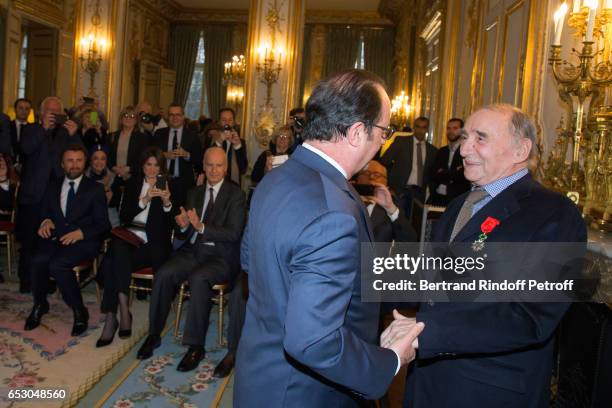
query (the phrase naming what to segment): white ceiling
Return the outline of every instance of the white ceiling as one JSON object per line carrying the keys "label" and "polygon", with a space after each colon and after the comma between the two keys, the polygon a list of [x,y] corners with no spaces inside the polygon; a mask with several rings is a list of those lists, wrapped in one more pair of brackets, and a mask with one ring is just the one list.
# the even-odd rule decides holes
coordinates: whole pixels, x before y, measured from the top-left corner
{"label": "white ceiling", "polygon": [[[377,11],[380,0],[306,0],[306,8],[309,10],[342,10],[365,11]],[[243,9],[245,10],[249,8],[250,0],[174,0],[178,3],[187,8],[216,9]]]}

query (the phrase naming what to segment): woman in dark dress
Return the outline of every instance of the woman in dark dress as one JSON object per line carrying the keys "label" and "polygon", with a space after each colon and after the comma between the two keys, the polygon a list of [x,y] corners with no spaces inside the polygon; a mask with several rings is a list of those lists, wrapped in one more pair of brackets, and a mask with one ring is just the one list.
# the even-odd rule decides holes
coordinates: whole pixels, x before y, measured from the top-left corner
{"label": "woman in dark dress", "polygon": [[[111,343],[117,330],[120,338],[130,337],[132,319],[129,310],[129,288],[132,272],[145,267],[152,267],[154,272],[164,263],[171,251],[172,205],[170,199],[170,193],[166,177],[165,160],[160,149],[151,146],[144,151],[139,172],[127,181],[119,214],[122,226],[138,237],[142,244],[137,246],[121,238],[113,237],[109,249],[102,262],[101,271],[104,281],[104,290],[101,311],[106,314],[106,322],[101,336],[95,347],[102,347]],[[116,315],[119,308],[119,323]],[[164,188],[159,188],[161,184],[165,184]]]}

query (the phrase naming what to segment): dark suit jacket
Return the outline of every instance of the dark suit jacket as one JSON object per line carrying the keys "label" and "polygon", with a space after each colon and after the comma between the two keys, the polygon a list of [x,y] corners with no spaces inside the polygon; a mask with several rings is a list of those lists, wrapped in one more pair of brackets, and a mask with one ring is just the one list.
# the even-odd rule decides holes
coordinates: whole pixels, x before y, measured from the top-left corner
{"label": "dark suit jacket", "polygon": [[13,163],[22,162],[21,151],[20,143],[17,138],[17,122],[14,120],[10,122],[11,145],[12,152],[11,156],[13,160]]}
{"label": "dark suit jacket", "polygon": [[[244,194],[240,187],[230,181],[224,180],[217,195],[209,223],[205,224],[204,234],[198,236],[195,247],[199,254],[218,256],[224,259],[231,269],[230,278],[234,277],[239,271],[239,261],[240,241],[246,221],[246,203]],[[196,210],[198,216],[202,217],[203,206],[206,192],[206,184],[191,189],[188,193],[185,208]],[[190,226],[185,232],[178,232],[178,237],[187,241],[185,245],[189,245],[189,241],[195,230]],[[203,244],[213,242],[214,246]]]}
{"label": "dark suit jacket", "polygon": [[20,146],[24,157],[25,167],[23,171],[19,193],[19,204],[34,205],[39,203],[43,198],[45,192],[51,180],[64,178],[64,174],[61,164],[61,155],[64,148],[70,143],[83,144],[78,134],[70,136],[64,127],[55,128],[46,130],[39,123],[26,125],[20,138]]}
{"label": "dark suit jacket", "polygon": [[[448,145],[439,149],[436,155],[430,176],[431,184],[431,190],[430,203],[434,205],[445,206],[453,199],[471,189],[471,183],[465,179],[463,172],[463,164],[459,149],[455,152],[450,168],[448,164],[450,149]],[[446,197],[436,193],[436,188],[443,183],[447,186],[447,192]]]}
{"label": "dark suit jacket", "polygon": [[385,209],[378,205],[375,205],[370,216],[374,237],[376,242],[382,242],[389,243],[394,240],[398,242],[417,242],[417,235],[404,213],[402,209],[398,205],[399,213],[398,217],[393,223],[387,214]]}
{"label": "dark suit jacket", "polygon": [[[155,269],[161,265],[171,253],[171,235],[173,223],[173,211],[165,212],[163,208],[163,203],[161,199],[156,197],[150,203],[150,207],[146,224],[147,241],[150,245],[152,263]],[[143,175],[136,175],[129,179],[126,184],[119,214],[120,221],[123,226],[129,227],[133,220],[143,209],[139,205],[141,191],[143,183]]]}
{"label": "dark suit jacket", "polygon": [[[142,152],[150,145],[150,140],[148,136],[136,130],[131,133],[128,147],[127,164],[130,168],[132,174],[137,174],[141,172],[140,164]],[[111,168],[117,165],[117,153],[120,131],[111,133],[109,137],[110,143],[110,151],[108,163],[108,168]]]}
{"label": "dark suit jacket", "polygon": [[[181,146],[191,154],[189,160],[182,158],[175,159],[178,161],[180,178],[188,187],[193,185],[195,183],[194,172],[198,173],[202,172],[202,151],[198,135],[190,130],[186,127],[184,127],[182,133]],[[153,144],[157,146],[163,151],[168,151],[168,143],[171,129],[167,127],[156,131],[153,137]]]}
{"label": "dark suit jacket", "polygon": [[[500,406],[530,408],[548,408],[553,352],[552,336],[569,305],[561,303],[448,303],[422,304],[416,318],[426,324],[420,336],[417,359],[409,371],[404,406],[412,408],[489,407]],[[586,242],[586,228],[579,211],[569,199],[546,189],[526,175],[498,195],[475,214],[455,238],[455,242],[472,243],[480,233],[480,225],[489,215],[502,222],[488,237],[487,242]],[[448,242],[456,219],[467,193],[452,201],[434,228],[432,241]]]}
{"label": "dark suit jacket", "polygon": [[0,113],[0,153],[10,156],[12,152],[11,143],[10,120],[8,116],[1,112]]}
{"label": "dark suit jacket", "polygon": [[[388,182],[389,186],[395,193],[400,194],[406,186],[408,180],[412,169],[412,163],[414,143],[413,140],[414,136],[407,137],[397,137],[393,143],[380,159],[381,164],[387,167],[388,173]],[[426,188],[430,182],[429,176],[432,168],[437,150],[433,145],[427,142],[425,152],[426,150],[423,172],[423,188]]]}
{"label": "dark suit jacket", "polygon": [[299,146],[288,161],[265,176],[254,192],[248,223],[241,249],[242,268],[248,273],[249,293],[246,317],[237,354],[234,400],[235,407],[291,406],[334,407],[355,405],[359,395],[372,399],[382,397],[395,374],[398,362],[393,351],[376,346],[380,304],[361,302],[361,279],[360,266],[361,242],[370,243],[374,238],[369,225],[369,217],[357,193],[338,170],[313,152]]}
{"label": "dark suit jacket", "polygon": [[62,212],[60,198],[63,179],[52,181],[47,188],[42,206],[40,222],[46,219],[51,219],[56,227],[54,234],[58,238],[69,232],[79,229],[83,232],[84,238],[82,242],[92,248],[98,248],[102,240],[110,230],[111,226],[108,217],[106,198],[103,186],[84,175],[76,193],[76,204],[66,218]]}

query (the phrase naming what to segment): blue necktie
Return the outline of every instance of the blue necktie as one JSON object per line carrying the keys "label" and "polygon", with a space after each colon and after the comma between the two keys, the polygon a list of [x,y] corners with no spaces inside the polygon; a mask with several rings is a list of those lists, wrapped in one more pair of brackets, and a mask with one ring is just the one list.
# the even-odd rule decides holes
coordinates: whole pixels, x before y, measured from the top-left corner
{"label": "blue necktie", "polygon": [[72,209],[72,204],[73,206],[76,197],[76,193],[74,187],[75,183],[74,181],[70,181],[69,183],[70,187],[68,192],[66,204],[66,212],[65,216],[67,219]]}

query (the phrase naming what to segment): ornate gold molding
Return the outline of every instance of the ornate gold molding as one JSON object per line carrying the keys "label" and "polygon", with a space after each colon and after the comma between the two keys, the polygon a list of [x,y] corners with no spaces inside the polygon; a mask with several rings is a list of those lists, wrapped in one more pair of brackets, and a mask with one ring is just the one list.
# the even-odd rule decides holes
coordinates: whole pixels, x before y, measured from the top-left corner
{"label": "ornate gold molding", "polygon": [[248,23],[248,10],[211,9],[189,9],[181,8],[173,20],[175,22],[195,22],[199,23],[212,21],[216,23],[220,22],[241,23]]}
{"label": "ornate gold molding", "polygon": [[45,22],[59,28],[63,27],[65,22],[67,19],[64,13],[64,0],[39,0],[35,2],[24,0],[13,0],[13,7],[17,10],[29,15],[32,19]]}
{"label": "ornate gold molding", "polygon": [[306,10],[306,24],[336,24],[377,25],[394,25],[393,21],[380,15],[377,11],[353,11],[345,10],[341,11],[325,10]]}

